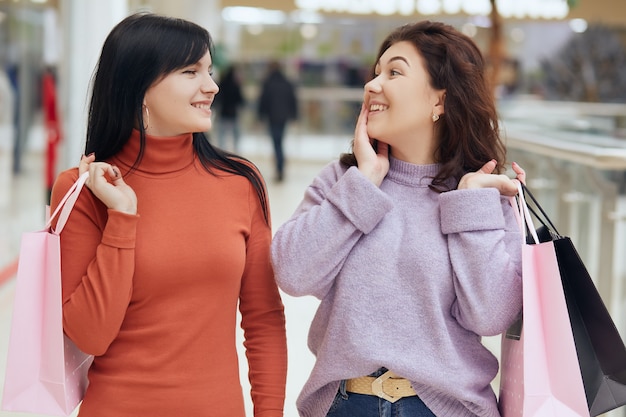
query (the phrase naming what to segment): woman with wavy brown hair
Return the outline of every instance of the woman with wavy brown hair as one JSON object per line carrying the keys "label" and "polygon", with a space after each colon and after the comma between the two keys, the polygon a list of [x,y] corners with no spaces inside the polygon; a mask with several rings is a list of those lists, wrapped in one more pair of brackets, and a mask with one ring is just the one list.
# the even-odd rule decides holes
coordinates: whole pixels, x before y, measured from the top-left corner
{"label": "woman with wavy brown hair", "polygon": [[495,103],[485,80],[485,63],[480,51],[471,39],[447,24],[426,21],[399,27],[385,38],[377,56],[371,80],[365,85],[364,102],[355,129],[353,152],[326,166],[307,190],[295,214],[276,232],[272,246],[272,258],[279,286],[293,296],[312,295],[322,300],[310,328],[309,345],[317,360],[297,403],[302,417],[387,416],[473,416],[498,417],[496,397],[490,385],[498,371],[498,360],[481,343],[481,336],[501,334],[521,312],[521,235],[509,198],[517,193],[517,181],[524,181],[524,170],[513,162],[514,180],[504,174],[505,149],[500,139]]}

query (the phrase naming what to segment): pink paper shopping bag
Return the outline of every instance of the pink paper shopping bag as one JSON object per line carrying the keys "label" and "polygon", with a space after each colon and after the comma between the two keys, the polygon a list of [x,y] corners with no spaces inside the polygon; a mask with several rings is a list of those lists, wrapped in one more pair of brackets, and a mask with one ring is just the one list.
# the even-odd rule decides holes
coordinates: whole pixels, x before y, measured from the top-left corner
{"label": "pink paper shopping bag", "polygon": [[[43,230],[25,233],[22,237],[19,260],[2,404],[2,410],[66,416],[72,413],[82,399],[87,385],[87,371],[93,358],[81,351],[63,334],[60,255],[60,234],[88,174],[84,173],[67,193]],[[50,223],[61,210],[56,230],[51,230]]]}
{"label": "pink paper shopping bag", "polygon": [[509,331],[502,336],[501,353],[501,376],[499,402],[502,417],[589,417],[589,413],[572,331],[553,242],[539,243],[520,188],[519,206],[522,231],[525,239],[526,223],[535,243],[523,245],[523,318],[520,332]]}

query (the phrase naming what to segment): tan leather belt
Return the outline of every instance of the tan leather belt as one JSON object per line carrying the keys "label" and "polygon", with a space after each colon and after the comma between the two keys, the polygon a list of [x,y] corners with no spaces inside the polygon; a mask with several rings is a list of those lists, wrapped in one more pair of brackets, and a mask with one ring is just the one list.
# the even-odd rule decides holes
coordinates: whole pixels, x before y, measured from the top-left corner
{"label": "tan leather belt", "polygon": [[393,403],[401,398],[413,396],[417,395],[409,380],[396,376],[392,371],[388,371],[377,378],[368,376],[350,379],[346,381],[346,391],[359,394],[374,395]]}

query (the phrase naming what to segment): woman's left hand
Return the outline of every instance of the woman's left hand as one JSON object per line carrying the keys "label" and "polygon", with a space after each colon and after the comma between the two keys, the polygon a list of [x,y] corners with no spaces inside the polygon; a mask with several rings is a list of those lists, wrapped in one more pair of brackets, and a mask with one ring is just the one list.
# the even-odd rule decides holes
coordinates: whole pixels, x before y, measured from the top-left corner
{"label": "woman's left hand", "polygon": [[389,148],[388,144],[378,141],[376,150],[374,149],[372,141],[367,132],[367,120],[369,111],[365,104],[368,100],[366,95],[366,99],[362,105],[355,129],[355,136],[353,144],[353,151],[358,163],[358,170],[375,185],[379,187],[388,172],[390,164],[389,159]]}
{"label": "woman's left hand", "polygon": [[518,183],[525,184],[526,175],[524,170],[515,162],[512,163],[512,168],[516,174],[516,178],[512,179],[503,174],[492,174],[497,164],[495,160],[491,160],[484,165],[478,171],[465,174],[461,179],[457,188],[458,189],[485,188],[489,187],[498,189],[501,194],[505,196],[513,196],[517,194],[518,190]]}

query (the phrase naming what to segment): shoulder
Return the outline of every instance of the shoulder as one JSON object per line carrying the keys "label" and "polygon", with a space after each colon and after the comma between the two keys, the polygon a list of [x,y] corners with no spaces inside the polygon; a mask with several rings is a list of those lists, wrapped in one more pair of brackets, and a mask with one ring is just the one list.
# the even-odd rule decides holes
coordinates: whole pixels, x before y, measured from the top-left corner
{"label": "shoulder", "polygon": [[246,188],[250,193],[253,189],[257,190],[251,194],[267,194],[265,180],[260,170],[252,161],[240,156],[231,154],[227,157],[230,163],[228,167],[219,168],[219,172],[218,176],[229,179],[228,183],[222,185],[227,188],[235,186],[235,184],[240,184],[236,187],[242,186]]}
{"label": "shoulder", "polygon": [[55,207],[67,192],[73,184],[77,181],[78,177],[78,167],[74,167],[61,172],[56,178],[52,188],[51,198],[50,203],[51,207]]}
{"label": "shoulder", "polygon": [[251,161],[250,160],[240,156],[235,155],[230,157],[230,160],[234,162],[243,167],[245,167],[260,177],[262,177],[262,175],[258,167]]}

